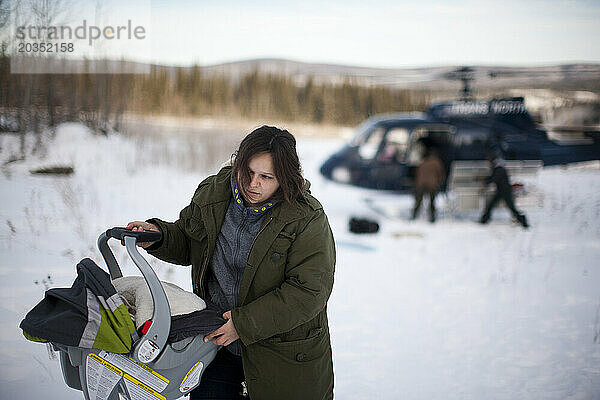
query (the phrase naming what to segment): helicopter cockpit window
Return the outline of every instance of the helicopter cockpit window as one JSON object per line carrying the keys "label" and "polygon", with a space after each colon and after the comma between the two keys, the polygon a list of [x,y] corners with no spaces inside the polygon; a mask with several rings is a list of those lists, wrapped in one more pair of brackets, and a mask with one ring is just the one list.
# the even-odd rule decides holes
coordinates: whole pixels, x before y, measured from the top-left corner
{"label": "helicopter cockpit window", "polygon": [[378,150],[380,145],[383,138],[384,130],[382,127],[378,127],[373,130],[366,136],[364,137],[363,142],[358,144],[360,146],[358,151],[361,158],[366,160],[370,160],[374,158]]}
{"label": "helicopter cockpit window", "polygon": [[358,127],[356,131],[356,135],[350,140],[349,145],[353,147],[359,146],[365,142],[373,131],[377,129],[377,125],[367,120]]}
{"label": "helicopter cockpit window", "polygon": [[400,162],[404,161],[407,148],[408,148],[410,135],[409,130],[406,128],[397,127],[389,129],[385,138],[385,142],[378,156],[378,160],[386,162],[391,162],[395,161]]}

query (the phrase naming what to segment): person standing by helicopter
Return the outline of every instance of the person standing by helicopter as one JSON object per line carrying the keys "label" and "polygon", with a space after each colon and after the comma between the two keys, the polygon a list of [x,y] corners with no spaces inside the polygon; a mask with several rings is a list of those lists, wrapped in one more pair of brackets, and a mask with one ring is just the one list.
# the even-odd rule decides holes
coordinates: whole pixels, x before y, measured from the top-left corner
{"label": "person standing by helicopter", "polygon": [[429,221],[433,223],[436,219],[435,198],[445,179],[445,172],[443,164],[441,160],[438,156],[437,151],[432,145],[426,147],[425,151],[425,155],[422,161],[416,170],[415,179],[415,188],[414,192],[415,202],[412,214],[412,220],[416,219],[422,202],[423,196],[429,194]]}
{"label": "person standing by helicopter", "polygon": [[486,157],[490,163],[491,170],[491,174],[485,181],[484,190],[489,184],[493,183],[496,187],[496,190],[493,196],[488,200],[484,211],[479,221],[482,225],[488,223],[492,212],[500,200],[504,200],[507,206],[517,221],[525,228],[529,227],[526,216],[516,208],[512,191],[512,187],[510,183],[508,174],[505,167],[504,159],[498,153],[491,153]]}

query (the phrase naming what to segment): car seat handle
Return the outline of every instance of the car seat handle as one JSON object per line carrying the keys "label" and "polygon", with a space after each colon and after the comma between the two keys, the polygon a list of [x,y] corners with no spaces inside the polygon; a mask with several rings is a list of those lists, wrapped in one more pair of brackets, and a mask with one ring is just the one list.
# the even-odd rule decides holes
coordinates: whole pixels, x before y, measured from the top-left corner
{"label": "car seat handle", "polygon": [[122,273],[113,253],[108,245],[108,239],[113,238],[123,241],[126,236],[134,237],[140,242],[151,242],[160,241],[162,238],[162,232],[152,231],[134,231],[121,227],[114,227],[106,231],[99,236],[97,244],[100,251],[105,261],[112,279],[116,279],[122,277]]}
{"label": "car seat handle", "polygon": [[162,232],[146,232],[126,230],[125,228],[112,228],[101,234],[98,240],[98,246],[107,266],[112,280],[123,276],[122,272],[108,244],[110,238],[124,240],[126,249],[129,255],[142,274],[150,290],[153,302],[153,310],[152,323],[148,330],[134,346],[132,355],[135,361],[145,364],[151,362],[161,353],[166,344],[170,330],[171,316],[169,304],[164,290],[156,274],[145,258],[138,252],[136,244],[138,240],[145,241],[153,241],[160,240]]}
{"label": "car seat handle", "polygon": [[150,290],[154,306],[153,310],[152,323],[148,330],[135,345],[133,351],[133,359],[144,364],[151,362],[161,353],[167,342],[170,330],[171,316],[168,300],[164,290],[156,274],[144,257],[138,251],[136,246],[137,238],[134,236],[125,236],[124,238],[126,249],[132,259],[143,275]]}
{"label": "car seat handle", "polygon": [[113,238],[117,239],[122,240],[127,236],[131,236],[136,238],[138,242],[155,242],[161,240],[162,236],[162,232],[158,231],[149,231],[145,230],[143,231],[135,231],[121,227],[114,227],[106,231],[106,235]]}
{"label": "car seat handle", "polygon": [[104,231],[99,237],[97,243],[99,249],[104,259],[108,269],[110,275],[112,280],[122,277],[122,273],[120,268],[116,260],[112,251],[108,245],[108,241],[111,237],[106,234]]}

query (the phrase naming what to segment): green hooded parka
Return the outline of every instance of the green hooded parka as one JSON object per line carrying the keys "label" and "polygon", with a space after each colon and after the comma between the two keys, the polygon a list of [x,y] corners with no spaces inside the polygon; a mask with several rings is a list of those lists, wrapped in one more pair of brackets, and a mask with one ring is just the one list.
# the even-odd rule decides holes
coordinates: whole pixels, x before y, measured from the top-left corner
{"label": "green hooded parka", "polygon": [[[285,202],[278,203],[271,209],[255,239],[249,254],[239,293],[238,306],[232,310],[232,320],[241,341],[243,366],[250,399],[256,400],[320,400],[333,398],[333,368],[326,305],[332,290],[335,261],[335,244],[327,218],[320,203],[305,188],[305,198],[293,206]],[[225,167],[219,173],[204,180],[197,189],[189,206],[183,209],[178,220],[172,223],[156,219],[148,220],[160,227],[163,233],[163,242],[148,249],[149,253],[165,261],[182,265],[192,265],[192,278],[194,293],[205,298],[207,268],[215,247],[216,240],[232,196],[230,181],[232,167]]]}

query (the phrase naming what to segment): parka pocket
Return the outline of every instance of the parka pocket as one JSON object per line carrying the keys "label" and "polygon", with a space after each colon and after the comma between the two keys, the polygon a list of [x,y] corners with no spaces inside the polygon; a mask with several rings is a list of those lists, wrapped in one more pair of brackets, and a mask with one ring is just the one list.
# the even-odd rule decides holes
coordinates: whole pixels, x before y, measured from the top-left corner
{"label": "parka pocket", "polygon": [[293,242],[295,235],[291,234],[288,234],[284,232],[280,232],[271,245],[270,250],[268,255],[270,263],[274,264],[275,266],[284,265],[287,259],[287,254]]}
{"label": "parka pocket", "polygon": [[273,250],[274,249],[287,251],[294,241],[295,237],[295,235],[288,234],[282,231],[276,237],[272,245]]}
{"label": "parka pocket", "polygon": [[328,332],[320,327],[311,328],[306,338],[296,340],[284,341],[279,337],[274,337],[267,340],[268,346],[288,360],[294,363],[300,363],[312,361],[321,357],[326,353],[329,347]]}
{"label": "parka pocket", "polygon": [[247,346],[246,351],[249,366],[246,376],[253,398],[297,400],[310,399],[333,399],[333,372],[332,357],[328,329],[312,328],[306,338],[290,341],[276,341],[280,338],[272,338]]}

